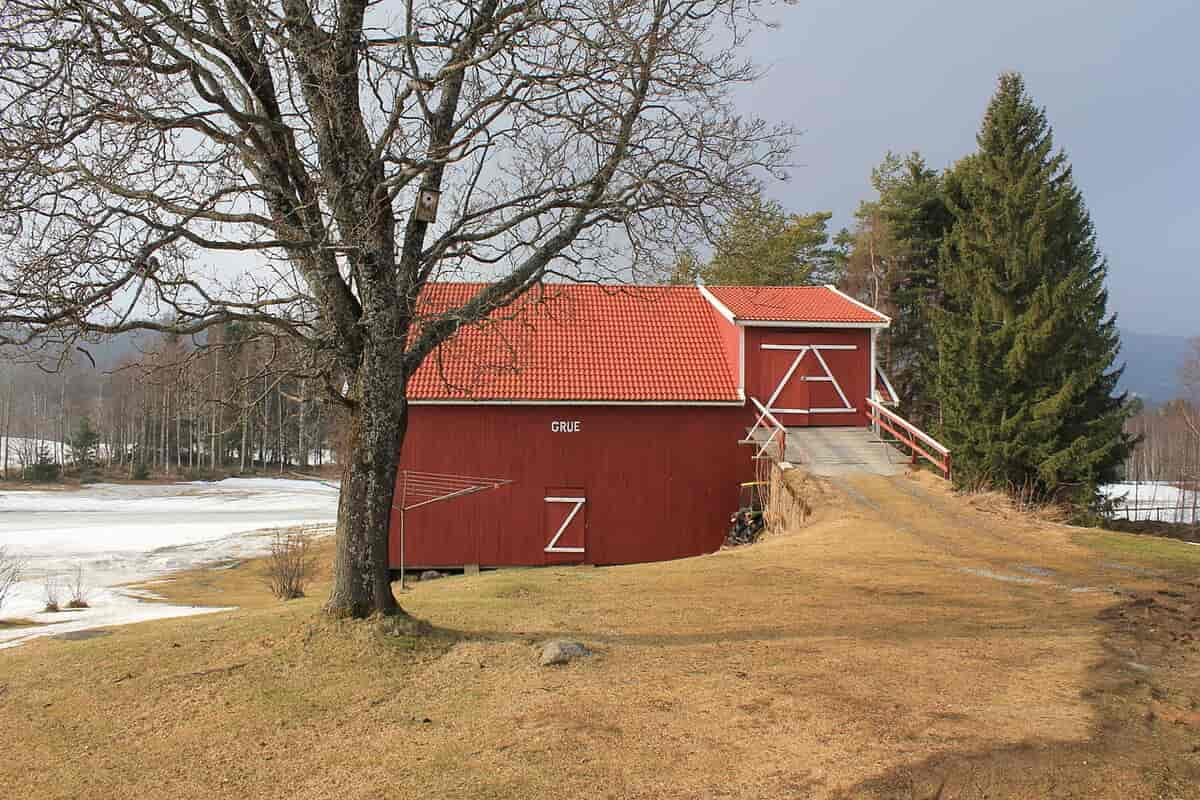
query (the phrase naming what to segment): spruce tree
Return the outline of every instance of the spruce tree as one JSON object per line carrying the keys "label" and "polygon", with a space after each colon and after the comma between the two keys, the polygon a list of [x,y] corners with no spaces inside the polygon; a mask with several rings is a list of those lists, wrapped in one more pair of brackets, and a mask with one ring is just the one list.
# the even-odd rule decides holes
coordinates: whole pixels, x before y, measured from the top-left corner
{"label": "spruce tree", "polygon": [[986,482],[1003,487],[1032,487],[1048,495],[1086,501],[1094,499],[1096,485],[1113,479],[1132,443],[1122,429],[1130,412],[1124,396],[1114,394],[1121,370],[1113,367],[1120,343],[1114,317],[1107,312],[1106,263],[1098,250],[1093,226],[1065,154],[1056,150],[1045,112],[1033,104],[1018,74],[1005,74],[989,104],[977,139],[978,151],[957,164],[946,179],[945,194],[954,220],[941,248],[940,269],[944,295],[934,326],[937,349],[936,388],[941,414],[940,434],[952,452],[959,483]]}
{"label": "spruce tree", "polygon": [[[872,173],[871,182],[878,194],[878,201],[862,203],[857,214],[860,232],[876,226],[881,229],[886,258],[890,260],[885,311],[894,319],[881,348],[890,378],[899,395],[902,413],[920,426],[931,425],[936,418],[936,406],[932,391],[936,352],[931,322],[931,310],[939,304],[938,268],[940,247],[952,221],[943,194],[941,173],[928,167],[921,154],[914,152],[902,158],[890,153]],[[852,260],[861,248],[856,246]]]}

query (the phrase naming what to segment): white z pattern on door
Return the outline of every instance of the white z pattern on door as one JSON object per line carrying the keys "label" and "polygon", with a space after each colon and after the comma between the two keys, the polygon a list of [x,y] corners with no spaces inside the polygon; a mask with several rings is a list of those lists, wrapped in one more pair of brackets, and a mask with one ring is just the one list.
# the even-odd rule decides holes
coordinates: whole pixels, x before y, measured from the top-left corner
{"label": "white z pattern on door", "polygon": [[585,547],[565,546],[560,546],[558,542],[586,503],[586,497],[574,497],[548,496],[543,499],[548,503],[571,503],[575,504],[544,549],[548,553],[585,553]]}

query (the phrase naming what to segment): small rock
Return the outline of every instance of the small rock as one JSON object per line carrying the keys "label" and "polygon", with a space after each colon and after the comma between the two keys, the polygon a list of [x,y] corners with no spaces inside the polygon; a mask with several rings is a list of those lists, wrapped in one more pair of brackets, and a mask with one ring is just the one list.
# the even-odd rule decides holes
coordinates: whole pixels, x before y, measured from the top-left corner
{"label": "small rock", "polygon": [[567,663],[577,658],[591,656],[591,651],[581,643],[567,640],[553,640],[548,642],[543,646],[539,663],[543,666],[563,664]]}
{"label": "small rock", "polygon": [[444,575],[438,571],[434,570],[426,570],[419,575],[419,580],[423,581],[434,580],[444,577]]}

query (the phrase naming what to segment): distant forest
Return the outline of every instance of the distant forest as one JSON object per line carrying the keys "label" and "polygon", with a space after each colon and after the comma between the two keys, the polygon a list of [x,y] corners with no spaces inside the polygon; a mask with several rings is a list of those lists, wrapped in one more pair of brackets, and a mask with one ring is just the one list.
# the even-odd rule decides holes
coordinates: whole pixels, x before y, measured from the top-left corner
{"label": "distant forest", "polygon": [[232,472],[305,470],[336,462],[339,410],[325,401],[325,393],[305,371],[303,360],[276,338],[232,325],[199,339],[148,334],[113,337],[61,356],[30,349],[9,349],[0,365],[0,473],[7,479],[21,476],[41,460],[70,468],[79,467],[81,442],[92,452],[86,457],[94,467],[139,478],[159,473],[204,477]]}

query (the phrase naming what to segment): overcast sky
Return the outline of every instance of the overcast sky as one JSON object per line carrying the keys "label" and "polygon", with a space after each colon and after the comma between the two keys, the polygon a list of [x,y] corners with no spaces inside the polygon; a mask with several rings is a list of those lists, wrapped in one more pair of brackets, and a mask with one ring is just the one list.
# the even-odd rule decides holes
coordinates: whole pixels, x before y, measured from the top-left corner
{"label": "overcast sky", "polygon": [[830,209],[837,227],[849,225],[859,200],[870,197],[869,172],[889,149],[901,153],[918,149],[939,169],[971,151],[983,111],[1001,70],[1020,70],[1035,101],[1046,108],[1058,145],[1065,149],[1092,214],[1101,249],[1109,258],[1110,305],[1123,328],[1148,333],[1200,336],[1200,3],[1175,0],[1116,2],[1109,0],[912,0],[902,3],[801,0],[794,6],[777,6],[769,12],[781,27],[757,36],[751,44],[753,58],[770,69],[765,79],[742,92],[744,108],[769,119],[783,119],[803,129],[791,182],[772,184],[768,192],[795,213]]}

